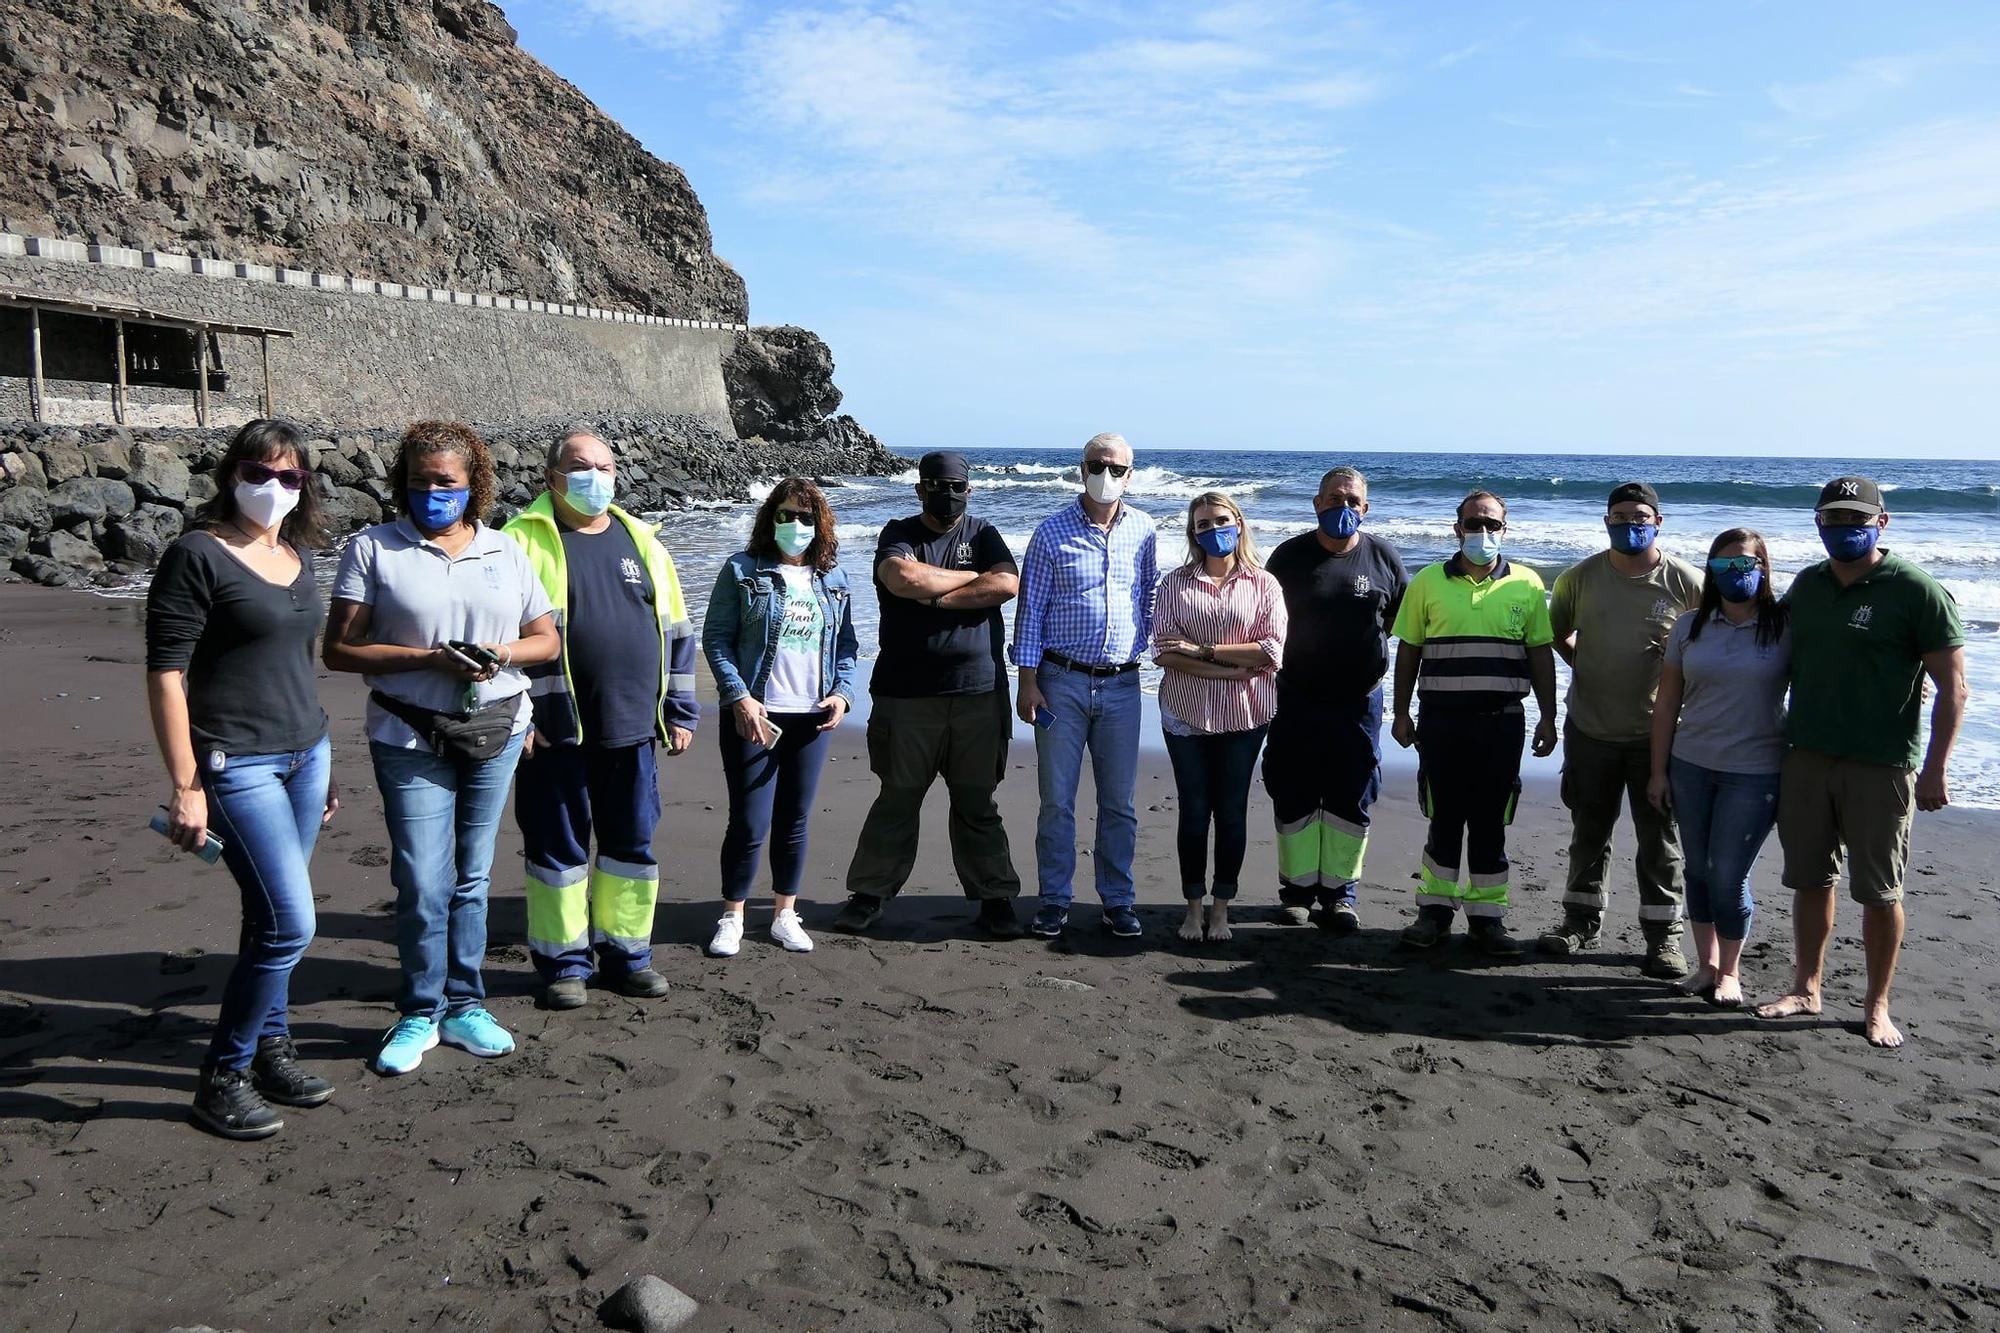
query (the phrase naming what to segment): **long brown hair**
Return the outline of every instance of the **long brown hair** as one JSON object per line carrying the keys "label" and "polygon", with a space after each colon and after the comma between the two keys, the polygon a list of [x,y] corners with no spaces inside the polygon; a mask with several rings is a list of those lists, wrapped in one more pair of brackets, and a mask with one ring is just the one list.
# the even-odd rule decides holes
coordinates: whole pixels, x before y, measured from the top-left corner
{"label": "long brown hair", "polygon": [[[1739,527],[1722,531],[1711,543],[1707,559],[1714,559],[1723,548],[1739,543],[1750,546],[1763,572],[1755,599],[1757,623],[1755,632],[1756,642],[1761,646],[1773,645],[1784,633],[1788,612],[1776,596],[1772,584],[1772,571],[1766,540],[1754,529]],[[1690,642],[1698,637],[1706,623],[1720,609],[1722,602],[1719,579],[1704,561],[1704,580],[1701,601],[1688,635]]]}
{"label": "long brown hair", "polygon": [[787,505],[810,509],[813,516],[814,538],[804,554],[804,562],[823,574],[833,568],[837,561],[838,540],[833,512],[821,489],[810,479],[792,476],[777,483],[761,504],[754,518],[751,535],[746,546],[747,553],[760,559],[777,561],[783,558],[775,542],[776,510]]}
{"label": "long brown hair", "polygon": [[217,493],[199,508],[196,518],[202,527],[213,530],[233,523],[239,510],[233,493],[238,465],[244,462],[273,463],[283,459],[283,465],[296,467],[309,472],[295,507],[280,525],[280,537],[296,547],[320,549],[327,545],[323,511],[300,427],[284,419],[258,418],[245,423],[233,435],[213,473]]}
{"label": "long brown hair", "polygon": [[496,471],[490,452],[485,442],[471,427],[462,423],[437,420],[424,420],[412,424],[403,433],[397,455],[389,470],[388,482],[403,513],[409,512],[406,490],[410,463],[415,459],[443,453],[460,458],[466,464],[470,493],[463,519],[468,523],[484,521],[496,491]]}

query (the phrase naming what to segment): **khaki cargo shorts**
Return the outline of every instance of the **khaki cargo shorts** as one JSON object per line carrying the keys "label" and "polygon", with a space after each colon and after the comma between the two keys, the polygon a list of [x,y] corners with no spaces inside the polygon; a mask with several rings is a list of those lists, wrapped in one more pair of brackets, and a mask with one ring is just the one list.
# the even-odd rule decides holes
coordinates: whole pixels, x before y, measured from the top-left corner
{"label": "khaki cargo shorts", "polygon": [[1791,749],[1782,762],[1776,826],[1783,854],[1783,883],[1794,890],[1821,888],[1839,881],[1845,851],[1851,897],[1861,904],[1891,904],[1902,900],[1914,811],[1915,770],[1839,757],[1813,750]]}

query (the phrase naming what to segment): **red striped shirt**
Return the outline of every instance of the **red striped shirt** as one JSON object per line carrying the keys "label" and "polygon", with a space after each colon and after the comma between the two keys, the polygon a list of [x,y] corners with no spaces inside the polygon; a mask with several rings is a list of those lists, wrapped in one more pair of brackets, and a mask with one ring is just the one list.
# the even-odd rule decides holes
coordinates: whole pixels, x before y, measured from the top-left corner
{"label": "red striped shirt", "polygon": [[1277,706],[1276,678],[1288,625],[1284,594],[1276,579],[1265,570],[1239,565],[1219,584],[1198,565],[1185,565],[1168,572],[1159,583],[1154,622],[1154,644],[1177,639],[1199,644],[1259,644],[1267,661],[1246,680],[1213,680],[1171,669],[1165,670],[1160,691],[1161,708],[1197,732],[1208,734],[1245,730],[1270,723]]}

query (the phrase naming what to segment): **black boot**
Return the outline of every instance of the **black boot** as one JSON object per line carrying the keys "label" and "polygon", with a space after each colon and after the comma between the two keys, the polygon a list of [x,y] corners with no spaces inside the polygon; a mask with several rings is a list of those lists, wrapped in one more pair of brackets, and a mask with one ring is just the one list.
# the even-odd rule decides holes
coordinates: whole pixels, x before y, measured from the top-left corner
{"label": "black boot", "polygon": [[227,1070],[205,1065],[200,1072],[192,1113],[194,1121],[218,1135],[235,1140],[253,1140],[267,1137],[283,1129],[283,1119],[263,1099],[252,1084],[249,1070]]}
{"label": "black boot", "polygon": [[994,898],[981,901],[976,921],[977,927],[992,938],[1009,940],[1021,938],[1024,930],[1016,914],[1013,901],[1007,898]]}
{"label": "black boot", "polygon": [[298,1064],[295,1046],[289,1036],[261,1038],[251,1072],[256,1089],[269,1101],[296,1107],[320,1106],[332,1097],[335,1088],[327,1081],[306,1071]]}
{"label": "black boot", "polygon": [[1420,906],[1417,919],[1402,931],[1400,941],[1402,946],[1415,949],[1431,949],[1442,943],[1449,934],[1454,917],[1454,908],[1437,905]]}
{"label": "black boot", "polygon": [[840,909],[833,922],[834,929],[842,933],[857,934],[865,932],[875,924],[882,914],[883,900],[877,896],[857,893]]}

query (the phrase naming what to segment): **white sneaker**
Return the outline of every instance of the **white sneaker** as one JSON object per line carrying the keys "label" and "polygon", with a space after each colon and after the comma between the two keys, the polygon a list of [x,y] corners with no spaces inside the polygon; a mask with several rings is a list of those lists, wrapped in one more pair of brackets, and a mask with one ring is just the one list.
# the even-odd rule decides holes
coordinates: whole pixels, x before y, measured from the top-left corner
{"label": "white sneaker", "polygon": [[714,957],[734,957],[739,951],[744,932],[744,914],[730,912],[723,915],[712,938],[707,947],[707,953]]}
{"label": "white sneaker", "polygon": [[788,951],[799,952],[810,952],[814,947],[813,941],[804,929],[797,911],[789,909],[775,914],[771,929],[772,938]]}

